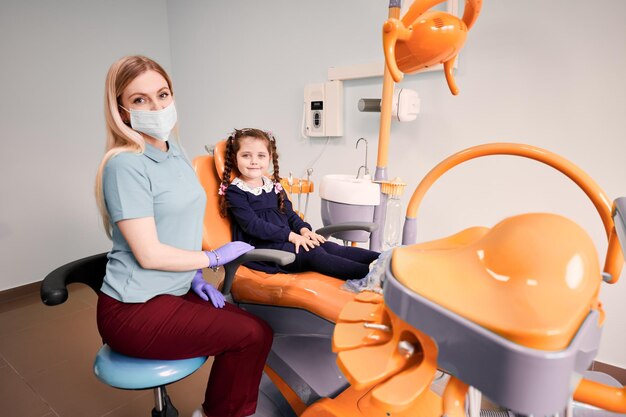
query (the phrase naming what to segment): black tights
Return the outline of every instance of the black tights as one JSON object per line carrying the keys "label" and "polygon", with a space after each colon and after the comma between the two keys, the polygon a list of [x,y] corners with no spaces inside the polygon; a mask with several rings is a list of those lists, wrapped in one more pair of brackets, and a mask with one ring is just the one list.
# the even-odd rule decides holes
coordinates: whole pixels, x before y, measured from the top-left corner
{"label": "black tights", "polygon": [[[380,253],[361,248],[348,246],[342,246],[332,242],[326,242],[306,252],[301,246],[294,262],[288,265],[283,266],[282,269],[288,272],[294,272],[315,271],[330,276],[345,280],[352,279],[359,279],[365,277],[369,271],[369,264],[378,258]],[[292,248],[292,252],[295,251],[295,247],[291,244]]]}

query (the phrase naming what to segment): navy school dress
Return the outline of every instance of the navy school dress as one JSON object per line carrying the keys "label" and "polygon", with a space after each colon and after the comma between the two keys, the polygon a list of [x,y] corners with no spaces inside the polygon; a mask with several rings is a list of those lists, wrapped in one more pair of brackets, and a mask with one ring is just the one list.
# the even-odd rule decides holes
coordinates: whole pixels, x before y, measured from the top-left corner
{"label": "navy school dress", "polygon": [[[263,185],[259,187],[251,187],[236,177],[226,190],[226,198],[232,226],[232,239],[249,243],[257,248],[282,250],[295,253],[295,245],[288,240],[290,232],[300,233],[301,228],[312,230],[311,225],[303,221],[293,209],[292,205],[282,188],[277,187],[269,178],[263,176]],[[313,271],[345,280],[362,278],[369,272],[369,264],[378,258],[379,253],[356,247],[348,247],[329,242],[307,251],[301,247],[295,261],[288,265],[282,266],[269,262],[251,262],[244,264],[249,268],[269,273],[281,272],[286,273]],[[284,193],[284,211],[280,212],[278,193]]]}

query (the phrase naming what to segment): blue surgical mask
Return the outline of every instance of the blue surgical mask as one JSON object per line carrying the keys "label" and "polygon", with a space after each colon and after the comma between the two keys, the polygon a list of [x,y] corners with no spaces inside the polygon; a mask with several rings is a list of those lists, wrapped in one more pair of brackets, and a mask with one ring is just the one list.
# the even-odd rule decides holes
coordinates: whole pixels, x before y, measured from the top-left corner
{"label": "blue surgical mask", "polygon": [[132,129],[141,132],[161,141],[167,141],[173,128],[177,121],[177,112],[173,101],[170,105],[163,109],[154,111],[139,110],[131,109],[129,110],[120,105],[120,107],[130,113],[130,122]]}

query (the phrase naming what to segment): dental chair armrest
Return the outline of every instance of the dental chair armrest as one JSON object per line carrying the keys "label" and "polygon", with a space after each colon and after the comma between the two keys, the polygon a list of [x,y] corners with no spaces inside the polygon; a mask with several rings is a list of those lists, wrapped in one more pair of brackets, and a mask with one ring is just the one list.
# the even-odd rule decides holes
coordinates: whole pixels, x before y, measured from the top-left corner
{"label": "dental chair armrest", "polygon": [[230,294],[231,289],[235,274],[239,266],[247,262],[256,261],[262,261],[273,262],[279,265],[286,265],[293,262],[296,254],[284,251],[271,249],[254,249],[244,254],[232,261],[224,265],[225,272],[224,283],[221,292],[226,295]]}
{"label": "dental chair armrest", "polygon": [[98,294],[104,278],[107,261],[107,252],[87,257],[71,262],[60,267],[51,272],[43,279],[40,289],[40,296],[43,303],[50,306],[58,305],[64,303],[68,297],[67,285],[74,283],[83,283],[89,286]]}
{"label": "dental chair armrest", "polygon": [[333,235],[340,232],[353,231],[365,231],[370,233],[374,231],[378,228],[378,224],[371,222],[347,222],[323,227],[317,230],[316,229],[316,233],[321,235],[325,238],[331,237]]}

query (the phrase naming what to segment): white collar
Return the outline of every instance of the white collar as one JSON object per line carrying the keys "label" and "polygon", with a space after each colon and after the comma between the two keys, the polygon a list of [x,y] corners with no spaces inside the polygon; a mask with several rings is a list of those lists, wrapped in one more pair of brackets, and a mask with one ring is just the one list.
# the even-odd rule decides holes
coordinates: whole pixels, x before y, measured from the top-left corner
{"label": "white collar", "polygon": [[262,176],[263,185],[256,187],[251,187],[238,177],[237,177],[230,183],[243,191],[251,193],[256,196],[260,195],[263,191],[267,192],[271,192],[274,188],[274,184],[268,177]]}

